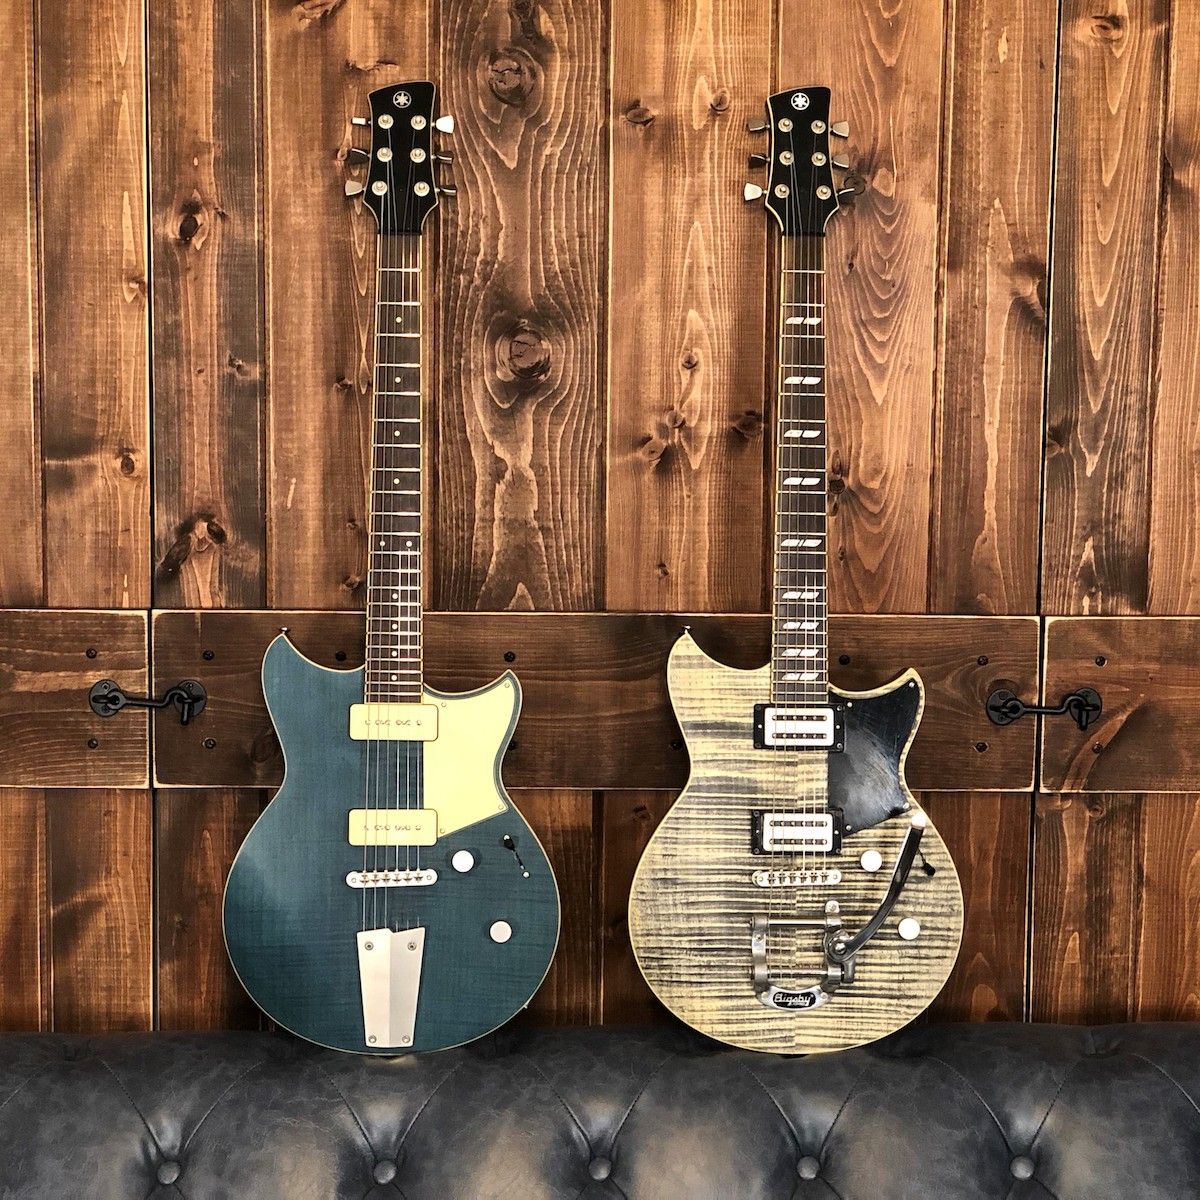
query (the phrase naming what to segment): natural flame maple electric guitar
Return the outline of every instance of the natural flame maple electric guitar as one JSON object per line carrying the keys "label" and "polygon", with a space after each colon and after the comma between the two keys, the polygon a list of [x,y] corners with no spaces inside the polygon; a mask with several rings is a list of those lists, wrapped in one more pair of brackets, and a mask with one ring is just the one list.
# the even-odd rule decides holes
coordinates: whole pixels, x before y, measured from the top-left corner
{"label": "natural flame maple electric guitar", "polygon": [[774,1052],[814,1052],[854,1046],[885,1035],[917,1016],[941,989],[957,956],[962,926],[962,896],[955,868],[943,842],[908,790],[902,770],[923,706],[923,685],[913,669],[873,692],[847,693],[828,684],[824,226],[840,205],[828,140],[847,131],[829,123],[829,89],[805,88],[775,93],[767,103],[768,123],[752,122],[751,131],[771,130],[768,187],[746,186],[746,200],[762,198],[782,231],[778,293],[778,361],[772,651],[769,665],[749,672],[725,667],[705,654],[685,631],[668,659],[669,692],[692,758],[690,781],[649,842],[636,872],[629,908],[630,931],[639,966],[657,997],[681,1019],[714,1038],[745,1048]]}
{"label": "natural flame maple electric guitar", "polygon": [[434,118],[435,88],[426,81],[371,92],[366,181],[347,183],[347,194],[360,195],[379,223],[365,667],[346,671],[327,670],[304,657],[282,633],[267,649],[262,668],[263,688],[286,761],[285,783],[248,835],[230,870],[224,901],[224,933],[234,968],[253,1000],[278,1024],[315,1043],[343,1050],[383,1054],[443,1048],[475,1039],[508,1020],[527,1003],[549,968],[559,933],[559,902],[554,876],[540,843],[504,791],[499,769],[521,706],[519,685],[511,671],[474,693],[440,694],[422,683],[422,265],[421,230],[441,191],[434,177],[433,131],[452,132],[450,117]]}

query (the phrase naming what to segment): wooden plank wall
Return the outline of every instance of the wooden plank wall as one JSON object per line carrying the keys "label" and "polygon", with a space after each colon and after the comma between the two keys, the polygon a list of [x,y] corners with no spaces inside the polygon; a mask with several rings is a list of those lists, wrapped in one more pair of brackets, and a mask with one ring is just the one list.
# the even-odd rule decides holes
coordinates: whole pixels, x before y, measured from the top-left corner
{"label": "wooden plank wall", "polygon": [[[457,199],[442,206],[432,233],[444,283],[431,283],[430,608],[464,610],[756,612],[766,606],[771,337],[763,279],[776,251],[762,211],[740,205],[748,118],[776,86],[826,82],[853,131],[848,153],[869,189],[829,227],[831,588],[843,613],[1140,619],[1199,616],[1200,238],[1200,12],[1188,1],[848,0],[835,19],[814,0],[265,0],[232,6],[209,0],[13,0],[0,16],[11,59],[0,88],[0,260],[11,301],[0,321],[1,426],[9,462],[1,474],[0,607],[8,609],[356,609],[362,606],[373,223],[341,196],[351,117],[375,85],[428,74],[454,114]],[[1151,774],[1159,793],[1137,791],[1112,739],[1172,707],[1136,691],[1158,661],[1145,657],[1121,676],[1112,650],[1111,713],[1098,763],[1049,725],[1041,790],[926,794],[959,862],[970,909],[963,959],[935,1011],[944,1017],[1072,1019],[1194,1015],[1195,765],[1184,749]],[[255,788],[145,789],[150,770],[118,787],[71,790],[50,774],[0,794],[0,1028],[215,1027],[257,1020],[225,968],[218,918],[223,872],[265,797]],[[565,1022],[656,1019],[627,947],[624,898],[639,850],[670,802],[669,792],[593,792],[556,787],[523,792],[519,801],[548,843],[567,901],[562,952],[530,1019]],[[1101,668],[1096,629],[1043,630],[1048,700]],[[5,712],[40,687],[5,658],[0,667]],[[1131,656],[1170,653],[1171,636],[1121,631]],[[70,695],[81,667],[67,650],[51,693]],[[1174,673],[1170,697],[1187,704],[1187,674]]]}

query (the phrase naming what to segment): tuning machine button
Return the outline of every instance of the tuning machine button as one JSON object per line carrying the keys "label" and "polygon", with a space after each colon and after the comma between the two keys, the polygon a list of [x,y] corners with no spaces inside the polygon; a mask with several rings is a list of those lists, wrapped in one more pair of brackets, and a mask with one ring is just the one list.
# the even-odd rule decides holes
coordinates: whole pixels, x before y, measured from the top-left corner
{"label": "tuning machine button", "polygon": [[847,170],[850,168],[850,162],[848,157],[844,155],[832,155],[830,161],[833,166],[840,169]]}
{"label": "tuning machine button", "polygon": [[368,118],[357,116],[353,116],[350,118],[351,124],[358,126],[368,126],[370,123]]}
{"label": "tuning machine button", "polygon": [[452,164],[454,160],[454,155],[450,152],[435,152],[432,156],[434,161],[445,164]]}
{"label": "tuning machine button", "polygon": [[759,134],[767,132],[769,128],[768,124],[763,118],[749,118],[746,124],[747,131],[752,134]]}
{"label": "tuning machine button", "polygon": [[357,180],[349,179],[345,183],[344,188],[346,196],[351,198],[359,196],[365,192],[365,188],[364,184]]}
{"label": "tuning machine button", "polygon": [[453,116],[448,115],[444,115],[437,118],[434,123],[434,127],[438,132],[449,135],[454,133],[455,127],[455,120]]}
{"label": "tuning machine button", "polygon": [[753,202],[763,198],[765,191],[763,187],[753,183],[745,183],[743,190],[743,197],[745,202]]}
{"label": "tuning machine button", "polygon": [[357,147],[350,147],[347,151],[347,160],[359,163],[370,162],[370,156],[369,152]]}
{"label": "tuning machine button", "polygon": [[748,165],[750,169],[764,169],[770,161],[766,155],[756,153],[748,156]]}
{"label": "tuning machine button", "polygon": [[438,194],[447,198],[455,198],[457,195],[457,189],[455,185],[451,184],[442,184],[437,187]]}
{"label": "tuning machine button", "polygon": [[849,124],[846,120],[832,123],[829,127],[829,131],[833,136],[845,139],[849,137],[850,133]]}

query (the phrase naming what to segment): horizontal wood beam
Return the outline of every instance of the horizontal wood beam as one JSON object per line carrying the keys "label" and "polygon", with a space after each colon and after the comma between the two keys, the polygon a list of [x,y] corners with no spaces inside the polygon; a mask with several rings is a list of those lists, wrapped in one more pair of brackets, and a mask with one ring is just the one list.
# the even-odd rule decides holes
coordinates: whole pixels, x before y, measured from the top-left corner
{"label": "horizontal wood beam", "polygon": [[1042,789],[1048,792],[1165,792],[1196,793],[1200,785],[1200,617],[1137,617],[1050,618],[1047,623],[1044,697],[1049,704],[1059,704],[1063,695],[1081,686],[1092,687],[1101,694],[1103,709],[1100,719],[1083,732],[1065,716],[1043,720]]}
{"label": "horizontal wood beam", "polygon": [[[700,616],[634,613],[428,613],[425,620],[425,672],[429,685],[452,692],[477,687],[512,667],[525,693],[522,714],[504,769],[508,786],[598,789],[681,788],[687,777],[687,755],[669,704],[665,675],[667,653],[686,624],[709,653],[732,666],[751,668],[767,661],[770,621],[759,615]],[[919,669],[928,691],[925,715],[908,763],[911,786],[927,790],[1028,790],[1032,785],[1035,729],[1029,720],[999,730],[987,720],[983,701],[996,686],[1031,698],[1036,687],[1038,624],[1033,617],[846,616],[831,620],[830,651],[834,683],[861,690],[885,682],[910,665]],[[207,710],[185,728],[170,714],[155,720],[156,779],[160,786],[272,786],[282,778],[282,760],[261,693],[258,673],[264,649],[283,625],[301,651],[323,666],[349,668],[362,661],[363,617],[355,613],[203,610],[155,612],[153,630],[155,687],[165,687],[183,678],[201,679],[209,693]]]}

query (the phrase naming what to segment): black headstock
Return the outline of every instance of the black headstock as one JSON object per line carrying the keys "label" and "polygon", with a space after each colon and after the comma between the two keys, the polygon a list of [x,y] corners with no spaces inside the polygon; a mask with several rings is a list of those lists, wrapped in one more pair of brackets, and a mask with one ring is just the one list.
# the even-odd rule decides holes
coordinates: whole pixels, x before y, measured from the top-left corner
{"label": "black headstock", "polygon": [[367,163],[365,180],[349,179],[346,184],[347,196],[361,196],[366,206],[375,214],[381,234],[420,233],[426,218],[438,204],[438,195],[453,196],[454,188],[438,182],[434,173],[434,162],[450,162],[450,156],[436,153],[433,144],[433,132],[453,133],[454,124],[452,116],[435,117],[436,87],[429,81],[413,81],[376,89],[369,94],[371,117],[351,119],[354,125],[369,125],[371,132],[370,150],[351,149],[350,159]]}
{"label": "black headstock", "polygon": [[830,137],[846,138],[849,130],[844,122],[829,124],[830,89],[823,87],[794,88],[771,95],[767,102],[768,122],[750,122],[750,132],[770,132],[770,157],[754,156],[751,165],[764,165],[769,169],[766,188],[747,183],[744,194],[747,201],[762,198],[786,236],[822,235],[829,218],[839,209],[839,198],[852,194],[856,188],[838,188],[833,172],[834,167],[848,168],[849,162],[830,153]]}

